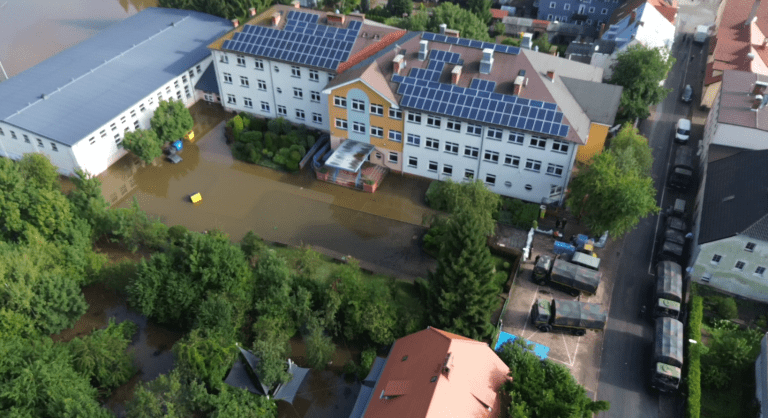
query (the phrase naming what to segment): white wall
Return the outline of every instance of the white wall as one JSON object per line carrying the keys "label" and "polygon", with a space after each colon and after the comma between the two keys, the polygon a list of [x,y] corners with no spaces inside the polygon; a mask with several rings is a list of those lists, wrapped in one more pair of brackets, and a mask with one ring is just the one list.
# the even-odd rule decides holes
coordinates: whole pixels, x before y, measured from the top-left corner
{"label": "white wall", "polygon": [[[461,132],[454,132],[447,129],[448,118],[442,116],[440,129],[427,126],[428,113],[422,113],[422,124],[416,124],[408,121],[408,111],[404,111],[405,121],[403,171],[410,174],[436,179],[445,180],[444,168],[446,164],[451,165],[453,173],[450,177],[456,182],[464,179],[465,170],[469,169],[474,171],[476,179],[481,179],[488,185],[489,189],[499,194],[541,204],[543,199],[550,199],[553,185],[560,191],[566,188],[576,151],[576,145],[566,142],[568,149],[565,153],[553,151],[554,139],[547,139],[544,150],[531,147],[532,135],[523,133],[524,137],[522,145],[508,141],[511,131],[503,128],[501,141],[487,137],[489,126],[482,126],[482,136],[475,136],[467,133],[468,123],[461,120]],[[538,172],[525,169],[528,159],[542,162]],[[550,164],[562,166],[562,175],[547,175],[547,169]],[[485,161],[485,150],[499,153],[499,159],[497,163]],[[519,157],[520,161],[518,167],[505,165],[505,159],[507,155]],[[479,148],[478,158],[465,157],[465,150],[467,146]],[[458,154],[451,154],[445,150],[446,142],[459,143]],[[408,133],[420,135],[420,146],[409,145],[408,140]],[[439,150],[431,150],[426,147],[428,138],[439,139]],[[438,163],[437,172],[428,170],[430,160]],[[415,168],[409,165],[410,157],[416,157],[419,165]],[[491,185],[486,181],[489,174],[496,176],[495,184]],[[560,198],[559,194],[551,197],[556,201]],[[530,190],[525,188],[530,185]]]}
{"label": "white wall", "polygon": [[[219,84],[222,107],[229,111],[244,112],[271,118],[282,116],[293,123],[302,124],[325,131],[329,130],[327,95],[321,94],[329,79],[329,72],[318,70],[318,81],[310,80],[310,69],[299,65],[300,77],[292,76],[292,65],[263,58],[259,58],[249,55],[242,55],[220,51],[214,51],[216,76]],[[286,107],[287,115],[277,114],[278,104]],[[304,96],[300,99],[295,97],[293,88],[299,88]],[[313,121],[313,113],[321,114],[322,122],[318,123]],[[317,103],[312,101],[312,92],[318,93],[320,99]],[[304,110],[305,119],[301,119],[297,117],[297,110]],[[249,87],[244,87],[241,82],[241,77],[247,77]],[[245,60],[245,66],[238,64],[237,56],[242,56]],[[267,85],[264,90],[259,90],[259,79]],[[246,106],[245,98],[250,98],[252,102],[251,108]],[[225,82],[225,73],[231,75],[231,83]],[[229,103],[229,95],[235,96],[235,104]],[[268,103],[268,111],[262,110],[262,102]],[[263,64],[263,70],[256,67],[257,59]],[[226,63],[221,60],[226,57]]]}
{"label": "white wall", "polygon": [[641,18],[642,26],[638,27],[635,39],[647,46],[651,48],[659,47],[671,50],[675,34],[675,26],[668,20],[654,7],[650,4],[646,2]]}
{"label": "white wall", "polygon": [[[758,240],[742,235],[732,237],[700,245],[694,250],[691,277],[693,281],[717,288],[727,292],[743,296],[747,298],[765,302],[768,302],[768,270],[762,275],[754,274],[759,266],[768,269],[768,242]],[[748,242],[757,244],[752,252],[745,249]],[[745,262],[745,266],[740,270],[735,268],[737,261]],[[718,264],[712,261],[715,255],[719,255],[721,258]],[[711,275],[708,280],[705,278]]]}
{"label": "white wall", "polygon": [[[59,168],[59,174],[69,175],[74,173],[74,169],[77,165],[71,147],[54,140],[0,121],[0,129],[2,129],[2,134],[0,134],[0,155],[16,160],[20,159],[24,154],[31,153],[42,153],[49,157],[52,163]],[[12,138],[15,133],[16,139]]]}

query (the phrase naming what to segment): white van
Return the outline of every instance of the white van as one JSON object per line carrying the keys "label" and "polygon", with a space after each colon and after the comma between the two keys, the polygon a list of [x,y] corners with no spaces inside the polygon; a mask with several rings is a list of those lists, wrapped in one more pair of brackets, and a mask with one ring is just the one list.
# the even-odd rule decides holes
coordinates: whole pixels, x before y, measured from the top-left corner
{"label": "white van", "polygon": [[679,143],[686,144],[690,136],[691,125],[691,121],[682,117],[678,121],[675,127],[675,141]]}

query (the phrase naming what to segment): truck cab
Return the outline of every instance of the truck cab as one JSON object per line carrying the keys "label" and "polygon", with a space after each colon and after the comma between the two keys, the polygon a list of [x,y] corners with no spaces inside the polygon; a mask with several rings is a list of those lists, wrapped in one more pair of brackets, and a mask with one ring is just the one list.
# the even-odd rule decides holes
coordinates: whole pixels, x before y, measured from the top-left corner
{"label": "truck cab", "polygon": [[655,365],[655,371],[652,383],[653,387],[662,392],[671,392],[678,389],[681,377],[681,369],[664,363],[658,362]]}
{"label": "truck cab", "polygon": [[682,190],[691,188],[694,184],[693,154],[691,149],[687,147],[679,147],[675,153],[675,157],[668,180],[668,185],[670,188]]}
{"label": "truck cab", "polygon": [[549,300],[543,299],[537,299],[532,307],[531,314],[531,321],[534,326],[541,330],[546,329],[547,331],[552,329],[550,325],[549,325],[551,317],[551,304]]}

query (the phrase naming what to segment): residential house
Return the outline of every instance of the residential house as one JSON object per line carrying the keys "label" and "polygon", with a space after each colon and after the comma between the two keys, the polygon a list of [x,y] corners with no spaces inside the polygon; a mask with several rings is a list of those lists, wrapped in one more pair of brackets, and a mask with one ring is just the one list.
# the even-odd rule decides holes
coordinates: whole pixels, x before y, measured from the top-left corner
{"label": "residential house", "polygon": [[618,0],[537,0],[538,6],[538,11],[537,18],[544,20],[576,24],[584,27],[584,31],[583,36],[592,37],[597,37],[600,29],[600,25],[607,23],[613,12],[623,3]]}
{"label": "residential house", "polygon": [[370,418],[411,417],[415,418],[472,417],[494,418],[503,416],[500,391],[503,384],[510,379],[508,366],[484,343],[434,328],[429,328],[399,339],[393,345],[374,387],[363,385],[350,418]]}
{"label": "residential house", "polygon": [[509,10],[491,8],[492,22],[494,24],[502,22],[504,18],[508,16],[509,14]]}
{"label": "residential house", "polygon": [[756,0],[723,0],[717,12],[716,23],[717,28],[714,36],[710,37],[709,52],[703,85],[701,101],[701,106],[711,107],[718,94],[722,84],[723,72],[730,69],[750,72],[763,75],[768,75],[768,49],[766,45],[768,41],[768,2]]}
{"label": "residential house", "polygon": [[303,9],[299,12],[295,7],[278,5],[257,16],[252,16],[244,25],[240,25],[211,44],[219,90],[224,108],[229,111],[246,112],[269,118],[282,117],[293,123],[302,124],[325,131],[330,129],[328,117],[328,99],[322,92],[328,82],[340,72],[402,36],[405,31],[364,19],[364,15],[355,14],[345,15]]}
{"label": "residential house", "polygon": [[[377,54],[346,71],[327,85],[326,92],[334,98],[328,112],[334,120],[331,135],[333,146],[351,140],[374,144],[389,168],[411,175],[435,179],[460,181],[477,178],[483,180],[490,190],[503,195],[540,203],[561,203],[575,159],[587,160],[602,148],[609,128],[613,125],[622,87],[602,84],[602,69],[534,51],[431,33],[409,33]],[[353,99],[359,101],[352,110],[347,109]],[[359,124],[352,128],[352,117]],[[376,113],[368,110],[376,106]]]}
{"label": "residential house", "polygon": [[148,8],[104,30],[75,46],[71,47],[0,84],[0,155],[17,160],[25,153],[44,153],[62,174],[73,174],[77,169],[93,174],[101,173],[126,153],[121,144],[126,132],[150,127],[150,119],[160,100],[179,100],[189,107],[203,95],[196,92],[195,85],[212,60],[206,46],[231,28],[230,21],[202,13],[164,8]]}
{"label": "residential house", "polygon": [[668,56],[674,42],[676,27],[675,28],[678,5],[677,0],[630,0],[623,4],[613,12],[609,21],[601,30],[600,39],[616,42],[616,47],[610,59],[596,58],[592,65],[602,64],[602,68],[606,69],[606,76],[610,77],[611,67],[615,62],[616,55],[624,51],[631,45],[638,44],[651,48],[661,48],[665,56]]}
{"label": "residential house", "polygon": [[760,412],[758,416],[760,418],[764,418],[768,417],[768,334],[765,334],[761,340],[761,350],[755,364],[756,394],[756,398],[760,405]]}
{"label": "residential house", "polygon": [[600,39],[597,39],[591,42],[586,42],[579,40],[570,43],[565,52],[565,56],[567,59],[593,65],[602,68],[607,68],[606,60],[609,60],[616,48],[616,41],[612,41]]}

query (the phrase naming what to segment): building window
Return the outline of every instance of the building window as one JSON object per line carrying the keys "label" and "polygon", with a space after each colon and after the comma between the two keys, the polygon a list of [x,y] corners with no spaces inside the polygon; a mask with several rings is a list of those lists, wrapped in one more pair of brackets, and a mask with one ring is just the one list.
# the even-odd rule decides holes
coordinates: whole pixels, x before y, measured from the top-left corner
{"label": "building window", "polygon": [[215,100],[214,95],[213,95],[209,93],[204,93],[204,100],[208,102],[214,102]]}
{"label": "building window", "polygon": [[176,92],[177,100],[181,101],[182,99],[182,95],[180,91],[178,91]]}
{"label": "building window", "polygon": [[26,143],[30,143],[30,141],[27,135],[25,134],[23,134],[24,142]]}
{"label": "building window", "polygon": [[383,136],[383,132],[384,132],[383,128],[375,126],[371,126],[371,136],[382,138]]}
{"label": "building window", "polygon": [[296,66],[291,66],[291,76],[296,78],[300,78],[301,76],[301,71],[300,67]]}
{"label": "building window", "polygon": [[300,120],[304,120],[305,118],[305,113],[304,111],[300,109],[296,109],[296,118]]}
{"label": "building window", "polygon": [[471,135],[480,136],[482,133],[482,127],[479,125],[468,123],[467,126],[467,134]]}
{"label": "building window", "polygon": [[370,113],[374,115],[383,116],[383,106],[378,104],[371,104],[370,107]]}
{"label": "building window", "polygon": [[438,167],[438,163],[435,161],[429,161],[428,167],[428,171],[433,172],[437,172]]}
{"label": "building window", "polygon": [[279,73],[280,69],[276,64],[273,68],[273,70],[275,73]]}
{"label": "building window", "polygon": [[226,54],[224,53],[222,53],[220,57],[220,62],[223,63],[227,64],[228,62],[228,58]]}
{"label": "building window", "polygon": [[550,192],[550,198],[556,198],[561,196],[562,195],[563,187],[558,185],[551,185]]}
{"label": "building window", "polygon": [[301,88],[299,88],[293,87],[294,97],[299,99],[303,99],[303,92]]}
{"label": "building window", "polygon": [[519,168],[520,161],[520,157],[508,154],[506,154],[505,157],[504,161],[504,165],[510,166],[514,168]]}
{"label": "building window", "polygon": [[116,145],[117,144],[121,143],[122,141],[122,139],[119,134],[115,134],[114,137]]}
{"label": "building window", "polygon": [[321,102],[320,101],[320,93],[315,91],[311,91],[311,101],[317,103]]}
{"label": "building window", "polygon": [[548,14],[547,16],[547,20],[550,21],[554,20],[553,19],[553,15],[552,14]]}
{"label": "building window", "polygon": [[347,104],[346,98],[338,96],[334,96],[334,105],[338,107],[341,107],[346,108]]}
{"label": "building window", "polygon": [[266,113],[269,113],[270,111],[270,104],[267,102],[263,101],[259,104],[261,105],[261,110]]}
{"label": "building window", "polygon": [[448,176],[452,176],[453,169],[451,165],[444,164],[443,167],[443,172],[442,170],[443,175]]}
{"label": "building window", "polygon": [[39,147],[43,147],[44,149],[44,145],[41,139],[37,138],[36,139],[38,146]]}
{"label": "building window", "polygon": [[465,146],[464,151],[464,156],[476,159],[479,157],[479,148],[475,147],[467,146]]}
{"label": "building window", "polygon": [[393,119],[401,120],[402,118],[402,111],[397,109],[390,108],[389,111],[389,117]]}
{"label": "building window", "polygon": [[171,88],[172,87],[168,86],[166,88],[166,93],[170,95],[171,93]]}
{"label": "building window", "polygon": [[183,75],[182,77],[182,81],[185,83],[189,82],[188,81],[187,75]]}
{"label": "building window", "polygon": [[243,87],[249,87],[249,81],[247,77],[243,76],[240,77],[241,85]]}
{"label": "building window", "polygon": [[252,108],[253,106],[253,104],[251,98],[244,97],[244,106],[248,108]]}
{"label": "building window", "polygon": [[232,77],[230,73],[223,73],[223,79],[224,83],[231,84],[232,84]]}
{"label": "building window", "polygon": [[[106,137],[106,130],[102,130],[101,132],[100,130],[100,135],[102,138]],[[12,136],[15,138],[15,135]],[[11,131],[12,133],[13,135],[13,131]]]}
{"label": "building window", "polygon": [[[596,9],[594,8],[596,7],[590,7],[589,9],[589,13],[594,13]],[[590,24],[592,23],[589,19],[588,22]]]}
{"label": "building window", "polygon": [[556,8],[556,3],[554,2],[550,2],[549,7],[552,8]]}
{"label": "building window", "polygon": [[130,116],[133,118],[137,117],[136,116],[136,112],[135,109],[132,109],[130,112]]}
{"label": "building window", "polygon": [[737,270],[743,270],[746,264],[744,261],[737,261],[734,267]]}
{"label": "building window", "polygon": [[312,119],[313,123],[320,124],[322,124],[322,115],[318,113],[312,113]]}
{"label": "building window", "polygon": [[488,128],[486,134],[486,138],[497,140],[501,140],[503,135],[503,131],[499,129],[493,128]]}
{"label": "building window", "polygon": [[494,151],[486,150],[484,153],[484,161],[490,162],[493,163],[498,163],[499,159],[499,153]]}
{"label": "building window", "polygon": [[422,124],[421,123],[421,113],[415,112],[408,112],[408,121],[412,123]]}
{"label": "building window", "polygon": [[116,123],[112,123],[111,125],[110,123],[110,127],[112,131],[115,131],[117,128]]}
{"label": "building window", "polygon": [[245,67],[246,64],[245,57],[241,55],[238,55],[237,58],[237,65],[240,66]]}
{"label": "building window", "polygon": [[277,105],[277,113],[278,115],[287,116],[287,108],[283,105]]}
{"label": "building window", "polygon": [[139,108],[141,112],[145,112],[146,110],[146,108],[144,104],[142,102],[139,106]]}
{"label": "building window", "polygon": [[190,98],[191,96],[190,89],[188,85],[185,85],[184,88],[186,98]]}
{"label": "building window", "polygon": [[365,109],[365,102],[361,100],[356,99],[352,99],[351,109],[357,111],[364,111]]}
{"label": "building window", "polygon": [[[174,88],[178,89],[179,87],[179,85],[178,80],[174,80]],[[184,77],[186,77],[185,75]]]}
{"label": "building window", "polygon": [[339,129],[346,130],[348,129],[348,124],[347,120],[338,118],[336,118],[335,121],[335,127]]}
{"label": "building window", "polygon": [[746,244],[745,251],[753,252],[756,247],[756,244],[752,242],[749,242]]}
{"label": "building window", "polygon": [[[158,102],[161,102],[163,99],[162,92],[158,92],[157,94],[158,100]],[[230,82],[231,84],[231,81]]]}
{"label": "building window", "polygon": [[534,160],[528,159],[526,162],[525,169],[531,171],[535,172],[539,172],[541,168],[541,161]]}
{"label": "building window", "polygon": [[763,277],[766,269],[764,268],[766,267],[758,266],[756,269],[754,274],[758,276]]}
{"label": "building window", "polygon": [[309,70],[309,78],[311,81],[318,82],[319,80],[319,72],[316,70]]}
{"label": "building window", "polygon": [[459,144],[457,143],[448,142],[446,141],[444,145],[444,151],[451,154],[458,154],[459,148]]}
{"label": "building window", "polygon": [[531,137],[530,147],[536,148],[539,149],[545,149],[546,147],[546,139],[540,137],[534,136]]}
{"label": "building window", "polygon": [[712,259],[711,262],[711,263],[715,265],[719,264],[722,259],[722,256],[718,254],[714,254]]}
{"label": "building window", "polygon": [[137,120],[135,120],[134,123],[134,129],[140,129],[140,122]]}
{"label": "building window", "polygon": [[353,124],[352,128],[353,132],[358,133],[365,134],[366,132],[366,125],[363,123],[357,122],[353,122]]}
{"label": "building window", "polygon": [[608,10],[607,8],[603,8],[601,11],[602,16],[603,15],[607,15],[608,14]]}
{"label": "building window", "polygon": [[464,176],[464,178],[470,180],[474,179],[474,170],[470,169],[465,169]]}
{"label": "building window", "polygon": [[430,138],[426,138],[425,144],[425,148],[427,149],[434,150],[438,150],[439,148],[439,141],[438,139]]}
{"label": "building window", "polygon": [[495,186],[496,178],[496,176],[492,174],[486,174],[485,183],[491,186]]}
{"label": "building window", "polygon": [[197,74],[200,74],[202,72],[201,69],[201,65],[196,65],[196,70]]}
{"label": "building window", "polygon": [[235,96],[231,94],[227,94],[227,103],[230,104],[236,105],[236,100]]}
{"label": "building window", "polygon": [[410,156],[408,162],[408,166],[413,168],[417,168],[418,166],[418,161],[417,157]]}
{"label": "building window", "polygon": [[398,159],[399,157],[397,152],[390,152],[389,155],[389,160],[388,158],[389,163],[393,163],[394,164],[398,163]]}
{"label": "building window", "polygon": [[553,140],[552,149],[553,152],[566,153],[569,151],[569,143],[563,141],[557,140]]}
{"label": "building window", "polygon": [[[17,139],[16,133],[14,131],[10,130],[10,132],[12,139]],[[103,130],[102,132],[104,132]],[[105,133],[104,134],[105,136]]]}
{"label": "building window", "polygon": [[264,65],[262,60],[260,59],[256,59],[255,62],[255,69],[264,71]]}
{"label": "building window", "polygon": [[408,134],[406,143],[413,146],[420,146],[420,136],[418,135],[412,134]]}
{"label": "building window", "polygon": [[429,115],[427,118],[427,126],[435,128],[440,128],[441,124],[441,118],[436,116]]}
{"label": "building window", "polygon": [[397,142],[401,142],[402,140],[402,133],[398,131],[394,130],[389,130],[389,132],[388,136],[389,140]]}
{"label": "building window", "polygon": [[564,5],[564,10],[570,10],[570,4],[566,3]]}
{"label": "building window", "polygon": [[446,128],[451,131],[460,132],[461,130],[461,122],[456,120],[448,119]]}
{"label": "building window", "polygon": [[50,143],[52,151],[57,152],[58,152],[58,149],[56,144],[52,142]]}
{"label": "building window", "polygon": [[154,102],[154,98],[150,97],[148,100],[148,102],[149,106],[153,106]]}
{"label": "building window", "polygon": [[94,145],[96,141],[95,142],[95,137],[91,137],[90,139],[89,137],[89,143],[90,145]]}
{"label": "building window", "polygon": [[563,172],[563,166],[559,165],[551,164],[552,163],[548,164],[548,165],[546,174],[555,176],[560,177],[562,176]]}

